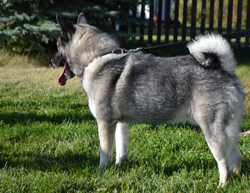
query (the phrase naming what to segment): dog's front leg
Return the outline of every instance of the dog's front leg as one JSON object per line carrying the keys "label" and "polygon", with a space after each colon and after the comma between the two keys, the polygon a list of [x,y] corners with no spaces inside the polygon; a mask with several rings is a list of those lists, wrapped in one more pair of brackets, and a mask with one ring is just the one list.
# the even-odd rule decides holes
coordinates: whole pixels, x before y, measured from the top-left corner
{"label": "dog's front leg", "polygon": [[128,158],[128,154],[129,140],[129,125],[125,123],[118,122],[116,128],[116,132],[115,136],[116,142],[116,165],[118,165]]}
{"label": "dog's front leg", "polygon": [[97,120],[98,125],[98,129],[100,142],[100,163],[99,168],[101,168],[107,166],[111,163],[112,159],[112,154],[114,145],[115,137],[116,122],[112,122],[102,121]]}

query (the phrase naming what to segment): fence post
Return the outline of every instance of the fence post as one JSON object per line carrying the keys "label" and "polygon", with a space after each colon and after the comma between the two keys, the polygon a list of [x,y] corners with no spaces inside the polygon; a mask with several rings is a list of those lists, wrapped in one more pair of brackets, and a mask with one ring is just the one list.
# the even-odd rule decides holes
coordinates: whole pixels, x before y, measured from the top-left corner
{"label": "fence post", "polygon": [[193,0],[192,5],[192,10],[191,17],[192,15],[191,20],[191,38],[195,38],[196,32],[196,18],[197,4],[197,0]]}
{"label": "fence post", "polygon": [[175,0],[175,11],[174,26],[174,37],[173,42],[177,42],[178,34],[178,29],[179,23],[178,19],[179,13],[179,0]]}
{"label": "fence post", "polygon": [[220,0],[219,3],[219,7],[218,22],[218,33],[221,34],[222,34],[222,26],[223,12],[223,0]]}
{"label": "fence post", "polygon": [[[227,29],[227,33],[231,33],[232,31],[232,16],[233,12],[232,14],[233,6],[233,0],[229,0],[228,5],[228,16]],[[229,41],[230,44],[231,42],[231,40],[227,40]]]}
{"label": "fence post", "polygon": [[[239,31],[241,31],[241,25],[242,11],[242,0],[238,0],[237,15],[237,20],[236,29],[237,33]],[[238,48],[240,47],[240,38],[237,38],[236,41],[235,47]]]}
{"label": "fence post", "polygon": [[162,25],[161,27],[162,19],[162,0],[159,0],[158,5],[158,12],[157,17],[158,15],[157,24],[157,44],[160,44],[161,42],[161,29]]}
{"label": "fence post", "polygon": [[187,4],[188,0],[184,0],[183,9],[183,14],[182,29],[182,41],[186,41],[186,29],[187,25],[186,27],[187,23]]}
{"label": "fence post", "polygon": [[165,7],[165,43],[169,43],[169,36],[170,20],[170,14],[171,6],[170,8],[171,4],[171,0],[166,0]]}
{"label": "fence post", "polygon": [[150,22],[149,20],[148,33],[148,43],[151,44],[152,44],[153,27],[154,25],[153,19],[154,15],[154,2],[153,0],[149,0],[149,7],[150,11],[149,9],[150,13],[149,18]]}
{"label": "fence post", "polygon": [[[248,0],[247,3],[247,12],[246,25],[246,29],[250,29],[250,0]],[[249,37],[246,37],[245,47],[248,49],[249,49]]]}
{"label": "fence post", "polygon": [[204,34],[205,30],[205,26],[206,16],[206,0],[202,0],[202,5],[201,20],[201,29],[200,30],[201,34]]}
{"label": "fence post", "polygon": [[210,12],[209,27],[209,32],[213,32],[214,27],[213,29],[214,19],[214,0],[211,0],[210,3]]}
{"label": "fence post", "polygon": [[[145,0],[141,0],[141,17],[140,15],[141,19],[143,19],[144,21],[145,17]],[[141,36],[140,37],[140,41],[141,43],[144,42],[144,34],[145,24],[141,24],[140,31]]]}
{"label": "fence post", "polygon": [[[137,7],[138,6],[134,6],[132,10],[132,13],[133,17],[136,17]],[[134,24],[132,24],[132,33],[135,34],[136,32],[136,25]],[[135,37],[132,37],[132,41],[135,42]]]}

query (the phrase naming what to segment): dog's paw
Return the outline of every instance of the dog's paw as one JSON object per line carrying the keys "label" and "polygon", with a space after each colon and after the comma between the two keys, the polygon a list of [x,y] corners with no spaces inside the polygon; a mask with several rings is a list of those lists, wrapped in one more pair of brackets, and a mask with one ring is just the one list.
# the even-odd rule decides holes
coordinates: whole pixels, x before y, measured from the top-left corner
{"label": "dog's paw", "polygon": [[105,169],[110,165],[105,165],[101,163],[99,166],[99,169],[103,170],[101,169]]}
{"label": "dog's paw", "polygon": [[219,183],[218,188],[217,186],[218,189],[227,187],[227,183]]}
{"label": "dog's paw", "polygon": [[117,167],[121,165],[122,163],[127,162],[128,162],[128,158],[123,158],[125,159],[116,160],[115,166]]}

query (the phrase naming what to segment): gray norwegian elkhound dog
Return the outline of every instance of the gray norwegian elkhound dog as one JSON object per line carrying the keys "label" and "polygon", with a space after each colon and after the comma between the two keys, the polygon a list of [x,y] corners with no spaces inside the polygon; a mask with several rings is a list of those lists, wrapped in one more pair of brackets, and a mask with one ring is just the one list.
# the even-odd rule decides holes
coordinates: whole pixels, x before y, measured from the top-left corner
{"label": "gray norwegian elkhound dog", "polygon": [[218,164],[220,176],[220,184],[224,185],[231,176],[234,171],[239,172],[241,168],[242,156],[237,145],[241,126],[244,107],[244,90],[239,80],[234,73],[236,64],[232,51],[228,42],[218,35],[210,35],[202,36],[188,44],[188,48],[191,54],[183,56],[163,58],[140,52],[133,52],[117,54],[110,51],[120,47],[118,42],[107,34],[88,24],[84,15],[80,13],[77,24],[73,25],[65,22],[61,17],[57,15],[57,21],[60,27],[61,31],[57,44],[58,52],[51,61],[55,68],[65,63],[63,72],[59,79],[60,85],[65,85],[67,80],[77,75],[81,80],[83,88],[88,98],[90,110],[97,121],[100,141],[100,167],[106,166],[111,163],[113,147],[116,141],[116,165],[128,158],[128,146],[129,141],[128,130],[130,123],[148,123],[152,124],[171,123],[177,123],[181,121],[186,121],[191,124],[195,124],[200,127],[211,150]]}

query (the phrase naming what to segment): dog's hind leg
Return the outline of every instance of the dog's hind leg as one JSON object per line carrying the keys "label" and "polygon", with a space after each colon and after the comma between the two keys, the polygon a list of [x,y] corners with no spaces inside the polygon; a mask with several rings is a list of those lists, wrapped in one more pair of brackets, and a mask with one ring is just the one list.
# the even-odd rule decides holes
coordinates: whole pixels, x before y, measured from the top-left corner
{"label": "dog's hind leg", "polygon": [[219,170],[220,178],[220,186],[224,186],[230,178],[235,168],[238,171],[240,171],[241,163],[242,159],[242,155],[239,150],[238,145],[238,141],[240,130],[241,121],[240,120],[241,115],[231,115],[232,111],[228,111],[227,106],[223,104],[221,105],[217,104],[215,110],[210,109],[208,112],[204,110],[209,108],[203,106],[200,110],[196,115],[196,121],[201,128],[204,134],[209,147],[213,155],[217,162]]}
{"label": "dog's hind leg", "polygon": [[[228,135],[229,134],[225,132],[225,133],[221,135],[217,133],[216,135],[212,135],[208,138],[206,136],[206,140],[217,162],[219,170],[220,176],[220,182],[219,186],[224,186],[231,177],[232,174],[235,170],[238,174],[239,173],[241,168],[242,155],[239,150],[238,145],[238,137],[232,137]],[[225,129],[229,129],[227,128],[222,128]],[[219,129],[221,128],[216,128]]]}
{"label": "dog's hind leg", "polygon": [[[232,161],[232,157],[235,157],[235,152],[233,151],[235,147],[236,142],[230,141],[230,139],[227,135],[227,133],[220,133],[221,130],[222,132],[222,128],[220,127],[215,128],[215,127],[210,125],[210,126],[206,128],[202,127],[203,132],[205,136],[207,143],[213,155],[217,162],[220,176],[219,185],[220,186],[224,186],[230,178],[233,172]],[[215,129],[218,131],[214,132],[214,130]]]}
{"label": "dog's hind leg", "polygon": [[97,120],[98,125],[98,129],[100,142],[100,163],[99,168],[101,168],[107,166],[111,163],[114,144],[115,138],[116,123],[115,121],[111,122]]}
{"label": "dog's hind leg", "polygon": [[118,165],[128,158],[128,154],[129,140],[129,125],[125,123],[118,122],[116,128],[116,132],[115,136],[116,142],[116,165]]}
{"label": "dog's hind leg", "polygon": [[238,146],[232,150],[234,150],[234,152],[232,154],[232,155],[236,155],[232,157],[232,163],[234,168],[234,172],[237,174],[239,174],[241,170],[241,165],[243,156],[242,155],[238,147]]}

